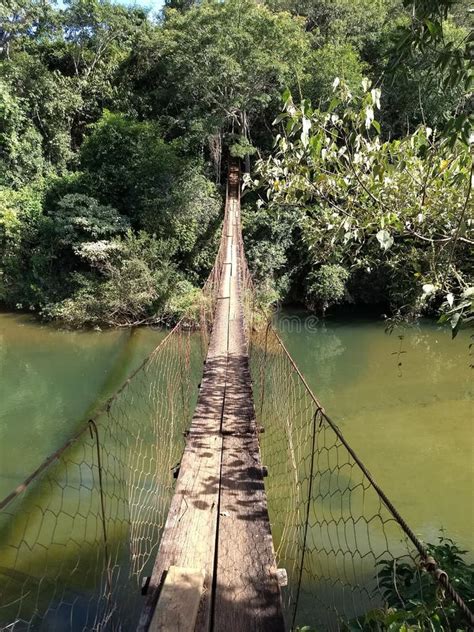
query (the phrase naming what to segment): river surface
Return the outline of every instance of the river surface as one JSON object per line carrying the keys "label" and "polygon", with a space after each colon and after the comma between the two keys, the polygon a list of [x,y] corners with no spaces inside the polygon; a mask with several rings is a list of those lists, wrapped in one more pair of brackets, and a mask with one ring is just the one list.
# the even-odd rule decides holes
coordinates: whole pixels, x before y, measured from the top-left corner
{"label": "river surface", "polygon": [[[184,444],[184,436],[195,404],[204,358],[200,335],[183,328],[176,329],[159,350],[150,355],[168,332],[150,329],[71,332],[37,324],[26,316],[3,314],[0,318],[0,504],[7,497],[0,513],[0,629],[48,631],[70,629],[74,631],[97,629],[103,625],[110,629],[134,630],[143,604],[139,582],[150,574],[174,489],[173,469],[179,462]],[[57,456],[40,472],[28,478],[52,452]]]}
{"label": "river surface", "polygon": [[[463,330],[453,341],[448,330],[432,323],[424,323],[387,335],[382,321],[356,319],[316,322],[302,312],[286,311],[278,316],[276,323],[289,350],[313,390],[371,472],[415,530],[428,540],[435,539],[441,528],[467,548],[473,549],[474,517],[474,436],[473,429],[474,351],[469,355],[469,333]],[[165,335],[161,330],[139,329],[132,334],[127,331],[66,331],[39,324],[26,315],[0,314],[0,498],[8,493],[68,438],[97,403],[106,399]]]}
{"label": "river surface", "polygon": [[442,528],[447,535],[472,552],[474,548],[474,399],[474,349],[468,348],[471,341],[468,331],[461,331],[453,341],[449,330],[434,323],[424,322],[412,327],[395,330],[389,336],[382,321],[356,319],[319,322],[301,311],[287,311],[279,315],[276,322],[284,342],[313,391],[324,406],[328,415],[339,425],[345,437],[406,520],[423,540],[435,542]]}
{"label": "river surface", "polygon": [[60,447],[80,426],[94,407],[104,401],[118,388],[128,375],[163,338],[164,332],[152,329],[137,329],[132,334],[127,330],[103,331],[69,331],[39,324],[28,315],[0,314],[0,499],[22,482],[46,457]]}

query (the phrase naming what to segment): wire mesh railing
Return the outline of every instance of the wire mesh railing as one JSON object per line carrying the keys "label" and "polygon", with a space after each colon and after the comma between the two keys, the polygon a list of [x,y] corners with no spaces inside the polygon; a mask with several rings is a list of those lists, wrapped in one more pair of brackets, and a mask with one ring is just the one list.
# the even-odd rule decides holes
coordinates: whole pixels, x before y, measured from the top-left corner
{"label": "wire mesh railing", "polygon": [[[261,431],[259,437],[262,460],[269,472],[264,484],[278,567],[286,568],[289,582],[282,595],[287,628],[294,630],[306,626],[312,631],[433,629],[454,631],[474,629],[473,602],[467,603],[457,591],[448,576],[404,520],[315,397],[268,317],[259,307],[259,298],[246,259],[240,224],[236,232],[240,254],[239,276],[257,425]],[[404,627],[404,617],[396,614],[408,606],[422,627]]]}
{"label": "wire mesh railing", "polygon": [[193,399],[203,361],[201,341],[182,322],[167,337],[143,366],[113,399],[102,413],[94,417],[31,478],[6,500],[0,512],[0,627],[13,630],[34,629],[127,629],[140,604],[140,581],[153,559],[173,489],[173,466],[179,461],[184,441],[183,434],[190,420]]}
{"label": "wire mesh railing", "polygon": [[[407,525],[314,396],[272,325],[268,324],[251,328],[250,361],[257,423],[265,429],[260,438],[262,458],[269,471],[265,484],[270,518],[278,565],[287,569],[288,584],[283,593],[287,627],[310,626],[312,630],[388,630],[389,620],[397,626],[396,610],[417,604],[419,618],[427,626],[408,628],[392,627],[397,630],[410,629],[469,630],[474,623],[473,615],[444,572]],[[425,604],[430,598],[440,604],[435,617],[423,619]]]}
{"label": "wire mesh railing", "polygon": [[[184,317],[110,399],[75,435],[45,461],[16,489],[0,503],[0,630],[130,630],[136,627],[142,605],[141,583],[151,572],[174,489],[174,467],[179,463],[184,446],[184,438],[193,413],[212,326],[225,253],[222,237],[214,266],[203,288],[198,317],[199,324]],[[222,233],[226,231],[227,213]]]}

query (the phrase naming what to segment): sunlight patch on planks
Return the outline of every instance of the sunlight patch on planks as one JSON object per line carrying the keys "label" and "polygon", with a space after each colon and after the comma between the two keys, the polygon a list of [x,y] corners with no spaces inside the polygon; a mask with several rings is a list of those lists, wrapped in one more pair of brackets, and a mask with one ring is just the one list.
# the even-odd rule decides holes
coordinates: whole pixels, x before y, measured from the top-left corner
{"label": "sunlight patch on planks", "polygon": [[200,602],[204,586],[205,573],[201,570],[171,566],[167,573],[155,611],[149,628],[149,632],[193,632],[194,630]]}

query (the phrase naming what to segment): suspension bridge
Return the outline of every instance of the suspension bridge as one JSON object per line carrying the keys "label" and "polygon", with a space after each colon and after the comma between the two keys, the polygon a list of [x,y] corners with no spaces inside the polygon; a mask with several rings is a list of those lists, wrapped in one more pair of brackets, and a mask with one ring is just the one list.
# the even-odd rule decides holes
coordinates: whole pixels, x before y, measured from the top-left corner
{"label": "suspension bridge", "polygon": [[474,626],[474,616],[445,573],[414,534],[315,397],[274,329],[256,307],[256,292],[246,263],[240,222],[240,171],[234,164],[229,170],[223,228],[215,264],[203,289],[196,315],[184,317],[104,405],[0,503],[0,630],[92,630],[278,632],[308,625],[317,630],[387,629],[370,624],[390,606],[404,608],[409,574],[409,593],[422,596],[437,592],[445,610],[454,611],[466,630]]}

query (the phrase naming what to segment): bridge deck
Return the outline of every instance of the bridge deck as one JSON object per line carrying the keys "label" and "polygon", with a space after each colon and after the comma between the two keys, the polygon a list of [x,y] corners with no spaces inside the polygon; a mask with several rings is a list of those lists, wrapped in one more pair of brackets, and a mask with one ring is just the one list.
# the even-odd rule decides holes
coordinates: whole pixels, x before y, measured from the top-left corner
{"label": "bridge deck", "polygon": [[[199,397],[186,445],[175,490],[149,587],[139,630],[185,630],[206,631],[279,632],[284,630],[280,591],[277,578],[274,553],[265,495],[244,332],[242,306],[238,273],[240,252],[237,240],[240,220],[239,183],[231,179],[227,204],[228,216],[225,259],[219,298]],[[171,604],[158,595],[171,566],[189,569],[191,582],[175,585]],[[193,597],[192,579],[204,575],[204,586],[198,597],[199,603],[195,626],[190,626]]]}

